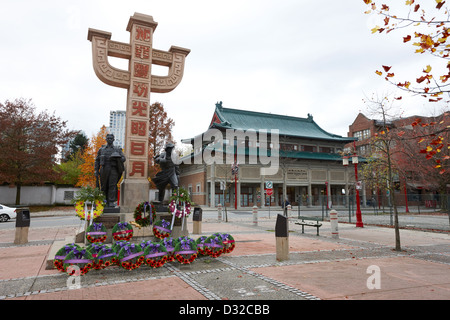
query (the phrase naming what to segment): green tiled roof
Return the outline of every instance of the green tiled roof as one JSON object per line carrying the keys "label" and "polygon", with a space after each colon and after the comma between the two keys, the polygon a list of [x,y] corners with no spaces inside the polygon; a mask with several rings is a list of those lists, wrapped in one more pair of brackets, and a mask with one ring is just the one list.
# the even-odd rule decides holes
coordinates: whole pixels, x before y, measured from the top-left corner
{"label": "green tiled roof", "polygon": [[269,131],[273,129],[278,129],[280,135],[312,139],[316,139],[347,143],[356,140],[353,138],[343,137],[339,135],[333,134],[326,131],[319,127],[314,121],[312,116],[308,114],[308,118],[303,118],[281,115],[236,109],[224,108],[221,102],[216,104],[215,115],[211,127],[227,129],[240,129],[244,130],[253,129],[257,131],[264,129]]}

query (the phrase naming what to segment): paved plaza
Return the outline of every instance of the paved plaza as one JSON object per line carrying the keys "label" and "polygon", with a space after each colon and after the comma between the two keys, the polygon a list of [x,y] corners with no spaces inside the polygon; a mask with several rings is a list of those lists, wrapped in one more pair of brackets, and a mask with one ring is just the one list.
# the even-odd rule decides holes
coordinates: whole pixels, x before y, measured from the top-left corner
{"label": "paved plaza", "polygon": [[[63,241],[73,236],[77,228],[73,227],[29,228],[29,243],[23,245],[14,245],[14,229],[0,231],[0,299],[9,300],[195,300],[197,304],[201,301],[256,300],[268,301],[283,300],[450,300],[450,238],[448,232],[428,232],[413,230],[400,230],[402,252],[394,251],[394,229],[375,226],[356,228],[354,224],[339,223],[339,239],[332,239],[330,223],[325,221],[317,237],[315,228],[305,228],[305,233],[301,234],[301,226],[289,222],[289,260],[276,261],[275,228],[276,215],[272,213],[271,217],[261,217],[255,226],[250,215],[234,216],[232,221],[220,222],[214,218],[206,218],[202,223],[202,235],[210,235],[215,232],[229,232],[237,242],[235,250],[218,258],[200,257],[188,266],[173,262],[155,269],[143,265],[137,270],[128,271],[118,267],[111,267],[101,270],[92,270],[80,278],[80,289],[69,289],[68,276],[53,269],[48,271],[45,267],[48,254],[54,241]],[[192,221],[188,222],[188,230],[192,232]],[[201,236],[190,233],[192,239]]]}

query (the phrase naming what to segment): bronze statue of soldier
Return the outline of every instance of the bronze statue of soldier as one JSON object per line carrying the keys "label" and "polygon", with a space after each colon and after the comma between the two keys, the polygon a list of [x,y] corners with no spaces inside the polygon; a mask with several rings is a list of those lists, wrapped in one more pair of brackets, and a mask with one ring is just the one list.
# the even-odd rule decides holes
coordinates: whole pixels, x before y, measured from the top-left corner
{"label": "bronze statue of soldier", "polygon": [[161,205],[162,201],[163,202],[165,194],[165,188],[169,183],[172,189],[177,189],[179,185],[179,177],[180,171],[179,167],[176,163],[172,157],[172,152],[175,144],[169,142],[165,146],[165,151],[159,155],[154,157],[155,163],[159,164],[162,170],[156,174],[156,176],[152,180],[155,184],[159,191],[159,195],[158,199]]}
{"label": "bronze statue of soldier", "polygon": [[106,139],[108,145],[103,145],[99,150],[96,157],[94,169],[95,170],[96,184],[104,194],[107,202],[106,207],[115,207],[117,202],[117,196],[118,192],[117,185],[124,171],[124,163],[126,160],[125,156],[120,148],[113,145],[114,139],[114,134],[107,134]]}

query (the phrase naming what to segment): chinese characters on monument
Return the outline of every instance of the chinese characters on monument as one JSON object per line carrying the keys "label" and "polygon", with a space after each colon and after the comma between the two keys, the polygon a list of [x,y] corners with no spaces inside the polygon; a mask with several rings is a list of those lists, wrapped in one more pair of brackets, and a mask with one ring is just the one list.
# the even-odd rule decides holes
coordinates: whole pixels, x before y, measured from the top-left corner
{"label": "chinese characters on monument", "polygon": [[[127,89],[126,125],[125,148],[126,164],[124,180],[121,189],[121,205],[127,211],[132,211],[136,204],[148,200],[149,183],[147,179],[148,173],[148,147],[150,92],[164,93],[172,91],[181,81],[183,74],[185,58],[189,53],[189,49],[173,46],[167,51],[154,49],[152,45],[153,37],[157,24],[151,16],[135,13],[129,20],[126,30],[130,32],[130,44],[110,40],[111,33],[90,28],[88,32],[88,40],[92,42],[93,66],[96,74],[100,80],[109,85]],[[129,70],[121,70],[111,66],[108,61],[108,56],[129,59]],[[169,71],[167,76],[155,76],[150,73],[152,64],[167,66]]]}

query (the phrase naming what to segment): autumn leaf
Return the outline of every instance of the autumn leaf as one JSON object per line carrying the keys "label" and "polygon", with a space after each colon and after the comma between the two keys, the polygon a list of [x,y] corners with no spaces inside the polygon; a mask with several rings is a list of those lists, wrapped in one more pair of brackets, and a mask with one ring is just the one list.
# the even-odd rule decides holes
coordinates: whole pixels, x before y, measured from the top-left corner
{"label": "autumn leaf", "polygon": [[363,0],[364,2],[364,3],[368,4],[372,3],[372,0]]}
{"label": "autumn leaf", "polygon": [[389,73],[388,72],[387,77],[394,77],[394,73]]}
{"label": "autumn leaf", "polygon": [[422,76],[422,77],[416,79],[417,84],[418,83],[422,83],[425,79],[426,81],[426,76]]}
{"label": "autumn leaf", "polygon": [[375,73],[380,76],[382,75],[382,72],[377,70]]}
{"label": "autumn leaf", "polygon": [[382,66],[385,71],[386,72],[387,72],[392,68],[389,66],[383,66],[385,65]]}
{"label": "autumn leaf", "polygon": [[444,5],[445,1],[440,0],[436,0],[437,4],[438,3],[436,7],[438,10],[441,9],[442,6]]}
{"label": "autumn leaf", "polygon": [[424,73],[429,73],[432,69],[433,68],[429,65],[427,65],[426,69],[423,70]]}
{"label": "autumn leaf", "polygon": [[417,12],[420,7],[420,4],[416,4],[415,9],[414,7],[414,12]]}
{"label": "autumn leaf", "polygon": [[411,40],[411,35],[407,35],[409,36],[403,37],[403,42],[405,43]]}

